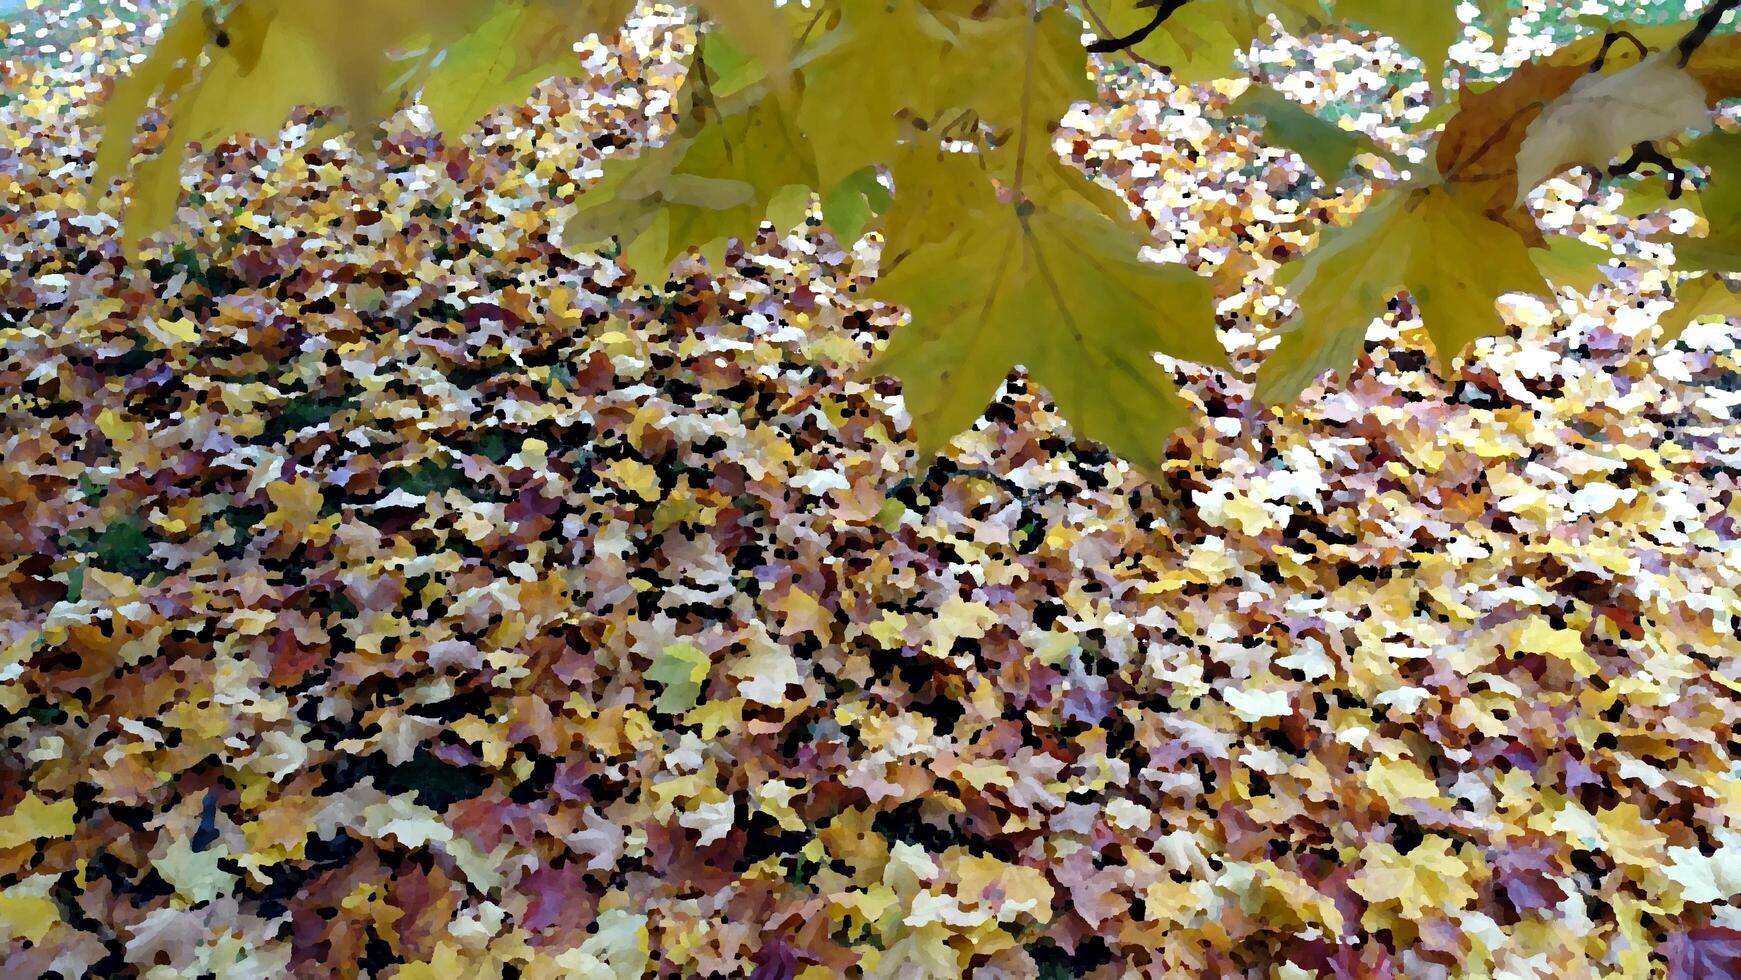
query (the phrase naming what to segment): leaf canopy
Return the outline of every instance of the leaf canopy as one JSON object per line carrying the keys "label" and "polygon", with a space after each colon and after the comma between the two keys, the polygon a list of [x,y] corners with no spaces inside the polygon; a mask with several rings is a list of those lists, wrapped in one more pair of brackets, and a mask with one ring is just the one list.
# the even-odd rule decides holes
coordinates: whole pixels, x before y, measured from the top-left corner
{"label": "leaf canopy", "polygon": [[1478,337],[1499,332],[1501,325],[1494,303],[1507,292],[1542,292],[1546,286],[1530,257],[1527,245],[1515,230],[1480,213],[1469,201],[1440,185],[1391,194],[1362,213],[1351,226],[1333,231],[1307,256],[1289,294],[1299,308],[1280,344],[1260,371],[1260,390],[1268,398],[1292,399],[1326,369],[1343,369],[1359,355],[1366,328],[1396,293],[1407,288],[1419,309],[1441,365]]}
{"label": "leaf canopy", "polygon": [[1687,280],[1676,289],[1674,306],[1658,320],[1663,342],[1671,342],[1679,338],[1691,324],[1704,318],[1741,317],[1741,290],[1718,274],[1706,273]]}
{"label": "leaf canopy", "polygon": [[1056,398],[1062,412],[1140,467],[1158,468],[1162,444],[1155,436],[1177,427],[1187,417],[1167,372],[1148,355],[1156,350],[1195,360],[1220,361],[1223,356],[1214,333],[1207,282],[1184,269],[1145,262],[1136,256],[1141,241],[1128,228],[1110,223],[1086,203],[1071,202],[1055,209],[994,209],[984,221],[936,243],[923,246],[879,279],[874,296],[910,309],[913,322],[895,336],[879,367],[901,377],[922,453],[932,453],[979,415],[1011,367],[1021,363]]}
{"label": "leaf canopy", "polygon": [[[912,312],[881,364],[903,381],[921,445],[934,450],[974,419],[1011,366],[1022,364],[1049,389],[1083,434],[1106,441],[1140,466],[1154,466],[1161,434],[1187,418],[1154,352],[1219,365],[1209,280],[1138,257],[1148,238],[1126,202],[1054,152],[1061,120],[1098,94],[1084,42],[1094,32],[1129,35],[1129,56],[1163,66],[1182,82],[1242,75],[1237,55],[1281,29],[1298,34],[1348,27],[1382,33],[1419,60],[1435,89],[1465,28],[1456,0],[1120,0],[1078,8],[1050,0],[821,0],[808,6],[756,0],[697,0],[698,30],[675,133],[632,158],[613,158],[573,206],[561,237],[572,248],[613,240],[640,282],[658,282],[687,248],[717,260],[730,240],[753,236],[764,220],[795,227],[818,201],[826,226],[843,241],[879,232],[885,273],[876,295]],[[1409,291],[1442,362],[1500,325],[1494,303],[1504,293],[1594,286],[1607,257],[1592,245],[1544,236],[1527,204],[1534,185],[1575,165],[1605,169],[1646,143],[1694,166],[1709,234],[1671,238],[1682,262],[1713,270],[1741,270],[1736,136],[1718,131],[1680,148],[1674,141],[1712,125],[1711,105],[1741,93],[1741,36],[1686,24],[1614,25],[1519,66],[1495,84],[1464,83],[1417,128],[1431,166],[1408,165],[1388,147],[1322,119],[1269,87],[1254,83],[1230,106],[1334,186],[1360,154],[1389,155],[1403,181],[1374,185],[1372,204],[1352,225],[1328,232],[1291,275],[1295,315],[1258,376],[1263,395],[1283,398],[1355,360],[1368,324],[1398,291]],[[237,0],[221,16],[194,2],[172,20],[148,58],[117,82],[99,117],[98,184],[128,175],[127,247],[173,222],[185,147],[279,130],[294,106],[336,107],[349,127],[364,131],[418,93],[441,129],[453,133],[551,77],[580,72],[576,41],[620,26],[632,0]],[[137,123],[154,107],[170,120],[162,153],[132,161]],[[1507,0],[1479,0],[1478,22],[1503,48],[1513,12]]]}
{"label": "leaf canopy", "polygon": [[1296,152],[1326,185],[1333,186],[1339,183],[1353,159],[1362,152],[1385,156],[1385,151],[1365,134],[1343,128],[1322,118],[1270,88],[1254,85],[1241,94],[1229,107],[1229,113],[1253,115],[1262,118],[1264,134],[1278,144]]}

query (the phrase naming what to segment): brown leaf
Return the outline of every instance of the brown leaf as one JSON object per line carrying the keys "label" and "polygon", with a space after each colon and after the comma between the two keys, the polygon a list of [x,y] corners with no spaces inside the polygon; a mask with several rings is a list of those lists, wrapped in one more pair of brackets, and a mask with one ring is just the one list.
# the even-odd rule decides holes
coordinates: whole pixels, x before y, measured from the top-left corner
{"label": "brown leaf", "polygon": [[1658,949],[1668,959],[1668,980],[1734,980],[1741,977],[1741,930],[1711,926],[1691,929],[1673,936]]}
{"label": "brown leaf", "polygon": [[1447,122],[1437,144],[1436,165],[1448,184],[1459,185],[1459,191],[1478,199],[1487,213],[1497,216],[1511,209],[1517,190],[1517,154],[1529,125],[1550,101],[1565,92],[1588,71],[1588,62],[1566,64],[1540,61],[1522,65],[1503,81],[1485,91],[1473,92],[1466,87],[1459,97],[1460,111]]}

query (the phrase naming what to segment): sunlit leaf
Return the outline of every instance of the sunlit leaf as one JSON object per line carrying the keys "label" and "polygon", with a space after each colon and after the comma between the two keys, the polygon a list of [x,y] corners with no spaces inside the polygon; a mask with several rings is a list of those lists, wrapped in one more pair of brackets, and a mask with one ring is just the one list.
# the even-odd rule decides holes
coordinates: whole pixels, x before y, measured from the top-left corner
{"label": "sunlit leaf", "polygon": [[609,31],[620,25],[633,5],[631,0],[602,0],[577,4],[562,0],[521,0],[505,4],[474,30],[448,47],[423,89],[422,101],[430,110],[438,127],[451,134],[464,129],[496,107],[526,98],[538,83],[557,75],[579,71],[580,65],[572,46],[587,34]]}
{"label": "sunlit leaf", "polygon": [[898,331],[877,369],[899,376],[922,451],[933,452],[980,414],[1009,369],[1019,363],[1057,399],[1060,408],[1083,435],[1104,441],[1138,466],[1158,467],[1166,434],[1187,419],[1168,374],[1150,356],[1154,350],[1213,363],[1223,359],[1209,313],[1208,282],[1181,268],[1150,264],[1136,257],[1140,241],[1078,201],[1021,214],[1014,208],[993,209],[983,220],[943,241],[919,248],[878,281],[874,295],[912,311],[912,323]]}
{"label": "sunlit leaf", "polygon": [[855,172],[835,185],[822,200],[824,220],[839,239],[850,243],[858,238],[874,215],[887,211],[891,202],[891,196],[887,188],[883,186],[875,169],[867,167]]}
{"label": "sunlit leaf", "polygon": [[1658,320],[1662,342],[1669,343],[1677,339],[1690,324],[1705,319],[1741,317],[1741,291],[1722,276],[1712,273],[1706,273],[1683,282],[1675,289],[1675,305]]}
{"label": "sunlit leaf", "polygon": [[198,5],[194,4],[185,8],[167,27],[161,39],[151,48],[145,61],[131,71],[119,77],[99,110],[95,122],[103,134],[96,159],[93,183],[102,190],[126,168],[140,117],[152,99],[166,106],[192,79],[197,69],[199,56],[207,41],[207,30]]}
{"label": "sunlit leaf", "polygon": [[1545,247],[1532,249],[1529,253],[1537,268],[1547,280],[1557,286],[1586,291],[1608,280],[1603,271],[1614,257],[1610,249],[1588,243],[1570,235],[1557,235],[1549,238]]}
{"label": "sunlit leaf", "polygon": [[1637,144],[1660,139],[1708,124],[1707,92],[1696,80],[1676,63],[1677,55],[1673,51],[1660,53],[1627,70],[1610,75],[1587,75],[1575,81],[1565,93],[1546,105],[1528,127],[1517,152],[1517,202],[1541,181],[1577,163],[1601,168]]}
{"label": "sunlit leaf", "polygon": [[1278,145],[1296,152],[1326,185],[1335,186],[1341,179],[1354,157],[1361,153],[1383,154],[1382,148],[1364,134],[1339,127],[1265,86],[1253,85],[1229,106],[1228,112],[1253,115],[1262,118],[1265,137]]}
{"label": "sunlit leaf", "polygon": [[1289,290],[1298,307],[1278,348],[1262,366],[1259,390],[1269,399],[1290,399],[1326,370],[1347,368],[1360,353],[1367,326],[1383,312],[1385,303],[1403,288],[1412,294],[1442,365],[1476,337],[1499,332],[1502,326],[1494,303],[1506,292],[1539,292],[1546,288],[1521,236],[1504,224],[1488,219],[1444,188],[1435,186],[1389,195],[1373,205],[1351,225],[1326,234],[1324,241],[1303,260],[1302,271]]}

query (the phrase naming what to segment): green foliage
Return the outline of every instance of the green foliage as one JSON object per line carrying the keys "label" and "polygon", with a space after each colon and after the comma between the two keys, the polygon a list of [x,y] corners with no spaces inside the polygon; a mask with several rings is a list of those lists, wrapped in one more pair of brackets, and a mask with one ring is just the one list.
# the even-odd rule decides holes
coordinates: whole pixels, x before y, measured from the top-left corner
{"label": "green foliage", "polygon": [[684,641],[667,646],[642,676],[663,684],[663,691],[655,704],[658,710],[668,714],[680,714],[694,707],[698,702],[711,665],[708,655],[693,645]]}
{"label": "green foliage", "polygon": [[151,543],[145,522],[139,516],[129,515],[110,523],[99,531],[79,531],[68,535],[61,543],[65,550],[85,552],[90,555],[90,564],[98,569],[126,574],[137,579],[145,579],[155,568],[151,559]]}
{"label": "green foliage", "polygon": [[1401,288],[1411,292],[1442,363],[1476,337],[1499,332],[1496,298],[1507,292],[1542,292],[1546,286],[1532,264],[1523,239],[1510,228],[1475,211],[1441,185],[1390,194],[1361,215],[1353,225],[1335,232],[1307,256],[1291,291],[1300,308],[1292,328],[1260,374],[1262,390],[1273,397],[1292,398],[1322,371],[1350,364],[1359,353],[1365,326]]}
{"label": "green foliage", "polygon": [[1706,273],[1695,277],[1679,286],[1675,295],[1675,306],[1660,318],[1659,324],[1664,342],[1676,340],[1690,324],[1704,317],[1724,317],[1741,315],[1741,294],[1734,285],[1716,273]]}
{"label": "green foliage", "polygon": [[938,243],[923,246],[882,276],[876,294],[912,311],[913,323],[895,336],[880,367],[903,378],[908,406],[923,453],[933,451],[978,416],[1012,365],[1022,363],[1054,395],[1064,413],[1139,466],[1158,468],[1163,445],[1153,434],[1176,428],[1186,417],[1166,372],[1146,355],[1157,350],[1196,360],[1220,360],[1206,281],[1181,268],[1145,263],[1135,256],[1141,239],[1128,227],[1111,223],[1084,202],[1066,201],[1052,208],[994,209],[983,220]]}
{"label": "green foliage", "polygon": [[497,107],[527,96],[539,82],[565,72],[573,58],[574,38],[614,30],[632,10],[632,0],[590,0],[573,4],[564,0],[519,0],[505,3],[473,32],[458,39],[449,49],[441,65],[424,86],[423,97],[440,129],[451,132],[463,129]]}
{"label": "green foliage", "polygon": [[[693,247],[717,261],[730,239],[752,236],[765,219],[791,229],[819,202],[824,222],[843,241],[880,232],[885,273],[875,295],[912,313],[880,363],[902,379],[920,443],[929,453],[973,421],[1011,366],[1024,365],[1086,436],[1100,439],[1141,467],[1157,465],[1163,434],[1187,417],[1155,353],[1220,364],[1206,279],[1138,258],[1148,232],[1131,222],[1126,204],[1056,157],[1052,137],[1071,106],[1096,98],[1084,30],[1115,35],[1089,47],[1163,66],[1184,81],[1236,78],[1239,54],[1281,29],[1300,34],[1346,26],[1390,36],[1438,89],[1464,27],[1456,0],[1128,0],[1081,5],[1050,0],[821,0],[808,6],[756,0],[697,0],[698,32],[672,138],[632,158],[611,158],[602,178],[580,196],[562,233],[567,245],[609,247],[642,282],[661,282],[674,258]],[[1503,293],[1589,285],[1607,257],[1587,245],[1544,237],[1526,206],[1533,185],[1574,166],[1605,167],[1635,143],[1670,140],[1710,122],[1708,106],[1741,94],[1741,42],[1686,23],[1627,27],[1637,44],[1586,36],[1489,84],[1443,94],[1422,134],[1431,166],[1392,163],[1405,180],[1374,187],[1371,207],[1308,254],[1290,286],[1297,313],[1260,373],[1262,393],[1290,398],[1327,371],[1346,368],[1385,302],[1406,289],[1444,361],[1501,324],[1494,304]],[[221,7],[188,3],[146,60],[118,82],[102,113],[98,184],[129,176],[128,247],[173,220],[184,148],[278,128],[295,105],[335,106],[351,128],[365,130],[417,93],[442,128],[456,131],[550,77],[580,70],[575,42],[621,25],[630,0],[237,0]],[[1387,155],[1385,148],[1255,84],[1230,106],[1301,157],[1328,184],[1338,183],[1359,154]],[[1675,240],[1683,260],[1721,271],[1741,268],[1741,228],[1733,226],[1736,137],[1718,132],[1686,150],[1703,179],[1709,235]],[[165,151],[130,163],[138,120],[152,106],[168,112]],[[1503,44],[1512,12],[1506,0],[1481,0],[1478,23]],[[1668,50],[1688,38],[1691,58]]]}
{"label": "green foliage", "polygon": [[1614,255],[1609,249],[1584,242],[1573,236],[1554,236],[1543,248],[1532,250],[1530,254],[1538,270],[1546,280],[1556,286],[1585,291],[1606,280],[1604,270]]}
{"label": "green foliage", "polygon": [[1259,117],[1266,136],[1274,142],[1296,152],[1326,185],[1333,186],[1339,182],[1353,159],[1362,152],[1385,156],[1385,151],[1366,135],[1337,125],[1319,117],[1266,86],[1253,85],[1231,104],[1228,111]]}

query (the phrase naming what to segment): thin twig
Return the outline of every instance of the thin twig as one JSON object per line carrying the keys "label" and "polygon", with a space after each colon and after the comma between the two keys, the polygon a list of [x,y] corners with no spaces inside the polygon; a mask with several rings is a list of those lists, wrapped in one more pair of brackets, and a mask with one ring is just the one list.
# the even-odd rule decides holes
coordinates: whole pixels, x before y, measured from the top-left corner
{"label": "thin twig", "polygon": [[1741,0],[1716,0],[1700,16],[1694,26],[1680,41],[1677,46],[1680,55],[1678,63],[1680,67],[1686,67],[1692,55],[1708,38],[1718,25],[1724,15],[1741,5]]}
{"label": "thin twig", "polygon": [[[1104,35],[1111,35],[1111,29],[1089,0],[1078,0],[1080,6],[1097,29]],[[1166,67],[1130,49],[1125,49],[1123,54],[1135,63],[1143,65],[1158,72],[1169,72]]]}
{"label": "thin twig", "polygon": [[1651,142],[1641,142],[1634,145],[1631,153],[1627,159],[1609,168],[1608,177],[1617,177],[1636,173],[1644,164],[1657,166],[1670,180],[1668,198],[1676,201],[1681,195],[1686,172]]}
{"label": "thin twig", "polygon": [[1178,9],[1191,0],[1160,0],[1154,15],[1148,23],[1124,36],[1099,39],[1087,46],[1087,52],[1103,54],[1126,49],[1142,42],[1156,30]]}
{"label": "thin twig", "polygon": [[1637,50],[1641,59],[1647,58],[1651,51],[1639,38],[1630,31],[1622,30],[1612,30],[1605,35],[1602,46],[1598,54],[1591,64],[1589,72],[1593,74],[1601,70],[1611,47],[1616,41],[1624,39],[1631,42]]}
{"label": "thin twig", "polygon": [[978,122],[976,113],[971,107],[963,110],[938,130],[938,140],[943,141],[949,141],[955,139],[954,134],[958,128],[971,120],[973,125],[977,126]]}
{"label": "thin twig", "polygon": [[814,17],[808,22],[797,40],[795,47],[802,48],[807,42],[811,33],[828,12],[828,7],[819,7]]}

